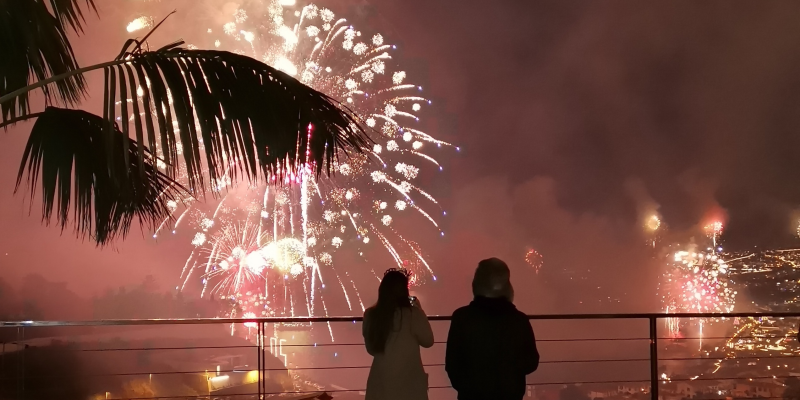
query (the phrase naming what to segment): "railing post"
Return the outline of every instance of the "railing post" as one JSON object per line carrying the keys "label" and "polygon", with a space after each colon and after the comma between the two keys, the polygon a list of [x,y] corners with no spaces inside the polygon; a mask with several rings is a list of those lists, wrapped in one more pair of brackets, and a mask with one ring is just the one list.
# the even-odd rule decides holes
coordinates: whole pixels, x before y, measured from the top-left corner
{"label": "railing post", "polygon": [[265,322],[258,322],[257,324],[258,328],[257,339],[258,367],[258,399],[263,400],[265,396],[265,367],[266,361],[264,351]]}
{"label": "railing post", "polygon": [[659,396],[658,391],[659,387],[658,366],[658,347],[657,324],[657,316],[650,316],[649,319],[650,354],[650,372],[651,394],[651,400],[659,400]]}
{"label": "railing post", "polygon": [[21,400],[25,398],[25,368],[26,370],[25,362],[26,350],[24,342],[25,342],[25,327],[17,327],[17,341],[15,346],[16,350],[20,355],[20,360],[17,366],[18,370],[17,379],[17,386],[18,396],[17,398]]}

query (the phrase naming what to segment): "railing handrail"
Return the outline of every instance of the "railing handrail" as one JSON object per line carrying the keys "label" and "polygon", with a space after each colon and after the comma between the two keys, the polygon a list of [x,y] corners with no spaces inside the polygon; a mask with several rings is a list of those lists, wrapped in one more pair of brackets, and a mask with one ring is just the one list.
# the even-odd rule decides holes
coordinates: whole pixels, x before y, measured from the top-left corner
{"label": "railing handrail", "polygon": [[[0,321],[0,328],[7,327],[49,327],[72,326],[126,326],[215,324],[240,323],[313,323],[342,322],[363,322],[363,316],[336,316],[334,317],[278,317],[256,318],[188,318],[166,319],[120,319],[69,321]],[[734,313],[629,313],[607,314],[544,314],[526,315],[531,320],[592,320],[615,319],[642,319],[646,320],[672,318],[748,318],[766,317],[787,318],[800,318],[800,312],[738,312]],[[453,318],[448,315],[433,315],[427,317],[431,321],[449,321]]]}

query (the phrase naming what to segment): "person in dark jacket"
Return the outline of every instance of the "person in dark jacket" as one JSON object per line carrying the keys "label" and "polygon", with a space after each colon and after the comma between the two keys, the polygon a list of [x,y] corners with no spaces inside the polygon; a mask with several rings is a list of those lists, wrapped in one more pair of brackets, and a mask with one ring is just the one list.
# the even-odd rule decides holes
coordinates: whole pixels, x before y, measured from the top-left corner
{"label": "person in dark jacket", "polygon": [[540,358],[536,346],[534,332],[526,315],[516,309],[513,303],[513,288],[510,282],[510,271],[506,263],[496,258],[492,258],[479,262],[472,284],[474,299],[470,304],[457,310],[453,314],[447,341],[445,368],[452,385],[458,393],[458,400],[521,400],[526,392],[526,377],[538,368]]}

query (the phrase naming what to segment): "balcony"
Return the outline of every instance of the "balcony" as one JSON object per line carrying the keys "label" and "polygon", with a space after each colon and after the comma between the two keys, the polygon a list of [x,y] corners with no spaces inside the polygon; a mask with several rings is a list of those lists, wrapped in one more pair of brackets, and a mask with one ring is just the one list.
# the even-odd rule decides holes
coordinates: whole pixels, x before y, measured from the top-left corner
{"label": "balcony", "polygon": [[[360,317],[311,318],[138,320],[113,320],[80,322],[42,321],[0,322],[0,399],[88,398],[97,399],[362,399],[371,358],[362,345]],[[680,400],[686,398],[783,398],[783,392],[800,374],[800,353],[795,326],[800,313],[672,314],[530,315],[541,356],[540,369],[528,378],[528,398],[542,400],[631,399]],[[431,321],[437,341],[431,349],[422,349],[423,362],[429,375],[430,400],[457,398],[445,374],[443,361],[450,316],[431,316]]]}

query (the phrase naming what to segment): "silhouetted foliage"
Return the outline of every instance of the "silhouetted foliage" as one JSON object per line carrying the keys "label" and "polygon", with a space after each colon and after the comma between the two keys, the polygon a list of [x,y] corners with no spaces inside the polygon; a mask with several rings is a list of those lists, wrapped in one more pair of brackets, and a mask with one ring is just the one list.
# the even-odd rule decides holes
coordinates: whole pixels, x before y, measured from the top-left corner
{"label": "silhouetted foliage", "polygon": [[88,380],[83,378],[87,373],[79,361],[77,347],[56,343],[50,346],[36,347],[28,347],[15,351],[8,351],[0,356],[0,399],[17,399],[22,398],[34,400],[41,399],[45,400],[60,399],[86,399],[92,394],[88,384]]}
{"label": "silhouetted foliage", "polygon": [[95,297],[92,302],[93,314],[93,319],[139,319],[162,318],[210,318],[227,316],[234,306],[231,300],[223,300],[216,298],[188,298],[180,293],[159,292],[157,284],[152,276],[147,276],[141,285],[130,288],[120,287],[117,291],[109,290],[101,297]]}
{"label": "silhouetted foliage", "polygon": [[[117,235],[126,236],[133,216],[148,227],[168,216],[166,203],[175,193],[183,191],[183,198],[213,189],[219,176],[274,184],[302,170],[331,173],[334,158],[342,153],[363,152],[371,142],[360,123],[361,119],[334,99],[253,58],[224,51],[181,48],[181,40],[150,51],[149,34],[140,40],[127,39],[115,60],[82,68],[77,64],[66,30],[81,32],[85,10],[95,9],[93,0],[49,0],[49,9],[44,0],[0,0],[0,128],[37,117],[24,154],[17,181],[17,190],[25,176],[32,193],[41,182],[43,218],[48,223],[54,216],[63,231],[71,216],[77,236],[89,236],[99,245],[109,244]],[[52,107],[54,99],[74,108],[87,93],[84,73],[103,69],[104,75],[103,116],[93,115],[84,111]],[[28,95],[33,89],[43,92],[45,111],[31,114]],[[183,164],[190,193],[174,182]],[[163,173],[157,166],[162,161]]]}
{"label": "silhouetted foliage", "polygon": [[[78,67],[67,33],[69,27],[76,32],[82,32],[83,13],[77,0],[50,0],[50,5],[55,14],[51,14],[45,0],[0,0],[0,47],[0,54],[4,54],[0,61],[0,96],[4,95],[27,86],[34,82],[39,81],[77,69]],[[41,92],[49,102],[59,100],[67,104],[77,104],[86,93],[86,83],[82,74],[76,74],[55,84],[43,86]],[[30,113],[30,106],[27,93],[0,104],[0,121],[4,122]],[[86,0],[87,8],[95,9],[92,0]]]}
{"label": "silhouetted foliage", "polygon": [[[40,320],[81,320],[88,319],[90,315],[87,301],[68,289],[64,282],[51,282],[37,274],[31,274],[24,277],[18,290],[14,290],[11,285],[0,279],[0,320],[11,321]],[[57,336],[61,328],[51,327],[21,328],[8,327],[0,329],[0,343],[11,343],[27,339]],[[86,328],[71,328],[73,333],[86,331]]]}

